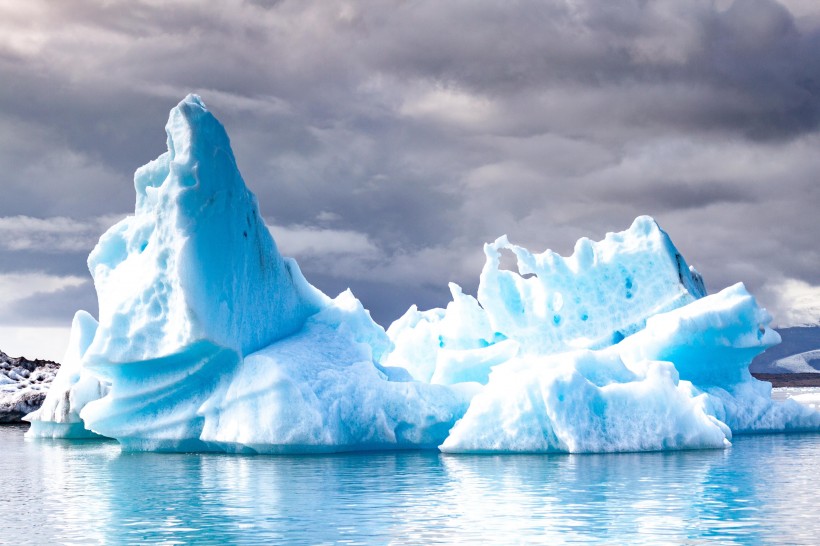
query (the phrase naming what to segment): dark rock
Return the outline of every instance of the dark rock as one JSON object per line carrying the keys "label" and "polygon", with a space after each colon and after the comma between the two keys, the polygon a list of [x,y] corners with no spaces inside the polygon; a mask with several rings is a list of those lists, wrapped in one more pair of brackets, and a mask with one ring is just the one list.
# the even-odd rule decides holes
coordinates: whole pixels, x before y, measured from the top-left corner
{"label": "dark rock", "polygon": [[30,360],[23,357],[13,358],[0,351],[0,423],[9,423],[18,422],[27,414],[38,409],[42,405],[51,382],[58,372],[60,365],[52,361],[38,359]]}
{"label": "dark rock", "polygon": [[756,373],[751,373],[754,377],[762,381],[771,382],[773,387],[820,387],[820,374],[816,373],[784,373],[778,374]]}

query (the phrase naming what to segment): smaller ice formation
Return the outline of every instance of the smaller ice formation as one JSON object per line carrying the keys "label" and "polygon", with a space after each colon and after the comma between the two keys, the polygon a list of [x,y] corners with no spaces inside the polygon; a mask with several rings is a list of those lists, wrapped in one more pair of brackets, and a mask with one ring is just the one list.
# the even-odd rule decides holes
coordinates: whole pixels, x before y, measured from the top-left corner
{"label": "smaller ice formation", "polygon": [[771,401],[771,384],[754,380],[747,369],[752,358],[779,340],[777,334],[766,326],[770,319],[740,283],[680,308],[648,318],[644,329],[612,346],[595,351],[585,349],[549,355],[521,355],[493,368],[486,388],[473,399],[469,409],[441,447],[446,452],[546,451],[587,452],[652,450],[719,447],[727,445],[733,433],[767,432],[789,430],[816,430],[820,424],[820,415],[793,402],[780,403]]}
{"label": "smaller ice formation", "polygon": [[[100,435],[117,439],[125,449],[276,453],[437,447],[445,452],[596,452],[724,447],[735,433],[820,429],[820,413],[791,401],[772,402],[769,384],[755,380],[747,369],[753,357],[780,340],[768,326],[771,319],[741,284],[708,296],[700,275],[686,263],[665,232],[649,217],[638,218],[629,229],[598,242],[581,239],[568,259],[549,251],[536,255],[502,237],[484,247],[486,258],[476,298],[451,283],[452,300],[445,309],[421,311],[413,307],[384,332],[349,290],[332,299],[308,283],[294,260],[281,256],[237,168],[226,132],[197,96],[190,95],[172,110],[166,127],[168,151],[135,173],[136,213],[107,230],[88,259],[100,302],[100,321],[79,310],[64,363],[41,409],[29,415],[31,437],[82,437]],[[517,260],[518,272],[501,268],[501,252],[511,252]]]}
{"label": "smaller ice formation", "polygon": [[35,437],[55,437],[88,438],[98,436],[85,427],[79,415],[80,410],[89,402],[96,400],[107,394],[109,385],[87,371],[84,366],[84,357],[97,332],[98,322],[88,313],[81,310],[76,312],[72,324],[69,342],[60,370],[52,382],[48,394],[40,407],[24,418],[33,424],[27,435]]}
{"label": "smaller ice formation", "polygon": [[22,357],[13,358],[0,351],[0,423],[18,422],[27,414],[38,409],[42,405],[50,384],[59,370],[59,364],[50,361],[40,360],[32,361]]}
{"label": "smaller ice formation", "polygon": [[[450,284],[453,300],[446,309],[419,312],[414,306],[387,331],[396,347],[386,360],[388,364],[406,368],[416,380],[444,384],[471,381],[486,383],[491,368],[514,354],[554,354],[582,348],[596,349],[612,345],[642,329],[648,317],[679,307],[706,295],[701,276],[683,260],[664,231],[649,217],[641,217],[625,232],[608,234],[605,240],[597,243],[584,239],[578,240],[572,257],[564,258],[550,250],[535,256],[522,247],[510,244],[504,236],[485,246],[486,263],[481,275],[477,299],[463,293],[458,285]],[[516,256],[520,274],[500,268],[501,250],[510,250]]]}

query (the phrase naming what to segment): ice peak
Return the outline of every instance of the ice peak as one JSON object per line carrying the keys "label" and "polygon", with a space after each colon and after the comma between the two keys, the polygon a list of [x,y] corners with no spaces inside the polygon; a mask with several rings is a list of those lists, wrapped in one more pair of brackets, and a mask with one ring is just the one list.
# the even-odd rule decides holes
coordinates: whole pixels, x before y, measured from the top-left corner
{"label": "ice peak", "polygon": [[642,234],[647,235],[661,230],[660,226],[654,218],[648,215],[643,215],[636,217],[629,229],[628,230],[636,234]]}
{"label": "ice peak", "polygon": [[174,108],[170,112],[166,128],[168,149],[173,162],[182,165],[191,163],[195,157],[203,155],[203,151],[212,149],[214,153],[205,154],[212,156],[218,151],[224,151],[233,161],[233,155],[228,136],[224,128],[208,109],[200,97],[194,94],[189,94]]}
{"label": "ice peak", "polygon": [[184,104],[188,104],[193,106],[197,106],[204,110],[208,110],[206,106],[199,95],[194,93],[190,93],[178,104],[177,108]]}
{"label": "ice peak", "polygon": [[226,131],[197,95],[189,95],[170,111],[166,127],[168,151],[135,172],[136,203],[135,214],[105,233],[88,260],[100,300],[100,328],[95,350],[112,360],[123,361],[164,356],[203,339],[243,354],[294,332],[319,306],[314,289],[301,277],[296,264],[284,261],[259,214],[255,196],[248,190],[236,164]]}

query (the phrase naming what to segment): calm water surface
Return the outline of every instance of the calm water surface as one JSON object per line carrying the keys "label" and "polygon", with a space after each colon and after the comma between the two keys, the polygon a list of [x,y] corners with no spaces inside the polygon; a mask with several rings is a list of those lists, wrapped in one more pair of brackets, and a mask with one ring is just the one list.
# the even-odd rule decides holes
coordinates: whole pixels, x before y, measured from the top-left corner
{"label": "calm water surface", "polygon": [[210,454],[123,453],[113,441],[29,441],[22,438],[26,427],[0,426],[0,508],[3,514],[0,542],[12,544],[70,543],[74,544],[187,543],[256,544],[262,543],[327,544],[533,543],[556,544],[581,542],[694,544],[706,541],[730,544],[788,543],[815,544],[820,540],[820,512],[817,479],[820,462],[820,434],[738,437],[730,450],[605,455],[501,456],[455,456],[426,451],[312,456],[234,456]]}

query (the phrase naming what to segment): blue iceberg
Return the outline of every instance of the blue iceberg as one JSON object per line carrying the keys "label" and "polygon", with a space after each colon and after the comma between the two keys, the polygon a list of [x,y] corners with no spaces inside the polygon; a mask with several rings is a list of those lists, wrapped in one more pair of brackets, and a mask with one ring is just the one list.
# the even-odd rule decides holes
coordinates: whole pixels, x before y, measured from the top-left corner
{"label": "blue iceberg", "polygon": [[[769,384],[755,380],[747,369],[753,357],[779,341],[767,314],[741,284],[708,296],[700,275],[686,263],[665,232],[649,217],[638,218],[629,229],[598,242],[581,239],[567,259],[549,251],[536,255],[502,237],[485,247],[486,260],[476,298],[451,283],[452,300],[445,309],[420,311],[414,306],[385,332],[348,290],[333,299],[309,284],[293,259],[281,256],[238,169],[225,130],[197,96],[191,94],[172,110],[166,127],[168,151],[135,172],[136,213],[108,229],[87,261],[99,298],[99,321],[82,310],[76,314],[64,363],[41,409],[29,415],[29,438],[110,437],[129,450],[297,453],[372,449],[437,448],[447,452],[600,452],[724,447],[738,433],[820,429],[820,414],[794,402],[772,402]],[[501,268],[501,251],[513,252],[519,271]]]}

